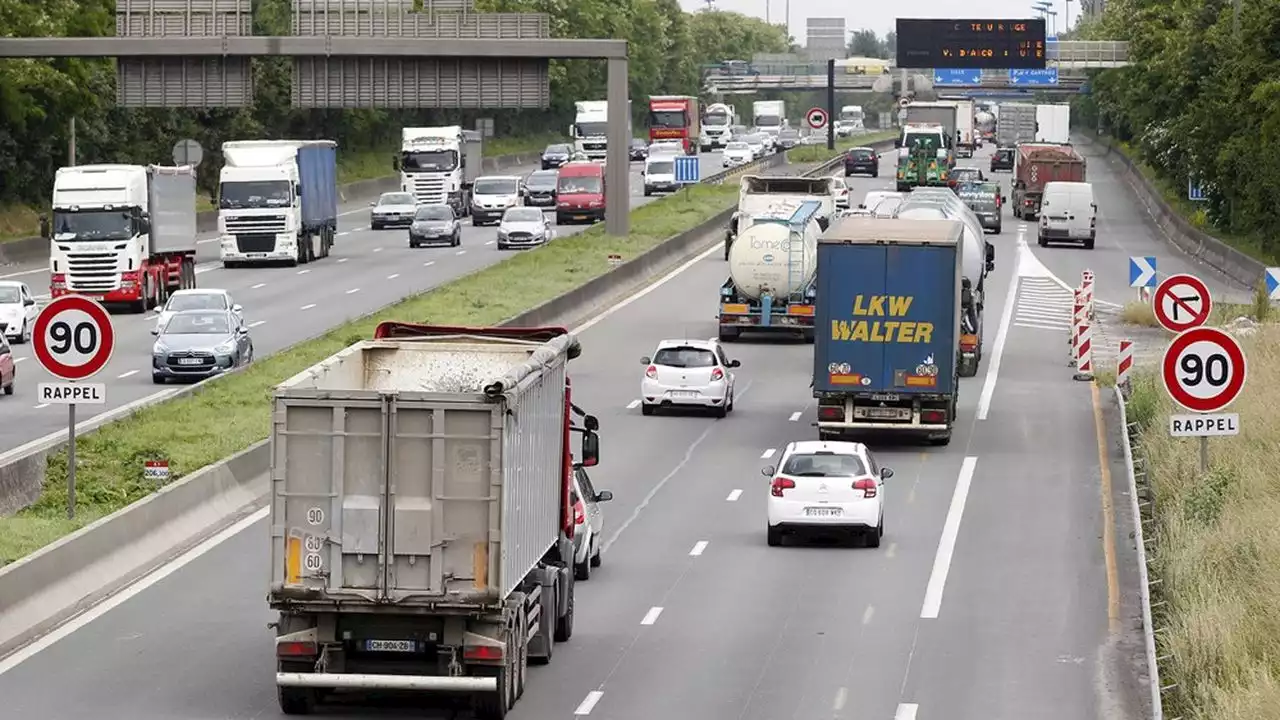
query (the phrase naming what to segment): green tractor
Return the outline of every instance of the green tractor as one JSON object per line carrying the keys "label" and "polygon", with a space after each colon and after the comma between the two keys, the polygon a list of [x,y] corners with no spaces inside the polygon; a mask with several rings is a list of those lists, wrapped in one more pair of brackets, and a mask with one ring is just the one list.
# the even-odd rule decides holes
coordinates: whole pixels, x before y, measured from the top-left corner
{"label": "green tractor", "polygon": [[919,186],[947,187],[951,165],[949,151],[945,143],[943,134],[938,128],[916,129],[909,126],[904,129],[903,138],[896,143],[899,148],[896,181],[897,191],[904,192]]}

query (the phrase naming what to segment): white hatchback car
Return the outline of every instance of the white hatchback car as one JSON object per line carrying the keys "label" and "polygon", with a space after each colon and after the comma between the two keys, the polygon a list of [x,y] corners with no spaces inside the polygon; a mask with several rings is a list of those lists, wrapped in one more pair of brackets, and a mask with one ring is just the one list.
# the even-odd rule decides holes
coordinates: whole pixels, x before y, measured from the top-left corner
{"label": "white hatchback car", "polygon": [[719,417],[723,417],[734,408],[734,394],[735,376],[731,369],[740,367],[740,360],[728,360],[719,339],[707,340],[664,340],[659,343],[652,358],[646,356],[640,360],[647,367],[641,385],[641,407],[643,415],[652,415],[658,408],[687,407],[710,409]]}
{"label": "white hatchback car", "polygon": [[850,209],[850,190],[843,176],[841,175],[832,176],[832,188],[834,199],[834,204],[837,209]]}
{"label": "white hatchback car", "polygon": [[727,143],[722,154],[722,163],[723,167],[727,168],[752,162],[755,158],[755,154],[749,145],[745,142],[735,140]]}
{"label": "white hatchback car", "polygon": [[574,484],[571,494],[571,500],[575,519],[574,550],[574,572],[576,580],[585,581],[590,579],[592,568],[600,567],[602,563],[602,546],[604,542],[604,516],[599,504],[613,500],[613,495],[609,490],[596,491],[584,467],[575,467],[574,472]]}
{"label": "white hatchback car", "polygon": [[833,441],[803,441],[790,443],[783,452],[777,468],[771,466],[763,469],[762,474],[771,479],[767,510],[768,521],[767,542],[769,546],[780,546],[787,534],[843,532],[861,535],[869,547],[879,547],[884,533],[883,489],[885,480],[893,476],[892,469],[880,467],[871,451],[861,443]]}
{"label": "white hatchback car", "polygon": [[25,283],[14,281],[0,281],[0,332],[13,343],[25,343],[29,341],[39,310],[36,301],[29,288]]}

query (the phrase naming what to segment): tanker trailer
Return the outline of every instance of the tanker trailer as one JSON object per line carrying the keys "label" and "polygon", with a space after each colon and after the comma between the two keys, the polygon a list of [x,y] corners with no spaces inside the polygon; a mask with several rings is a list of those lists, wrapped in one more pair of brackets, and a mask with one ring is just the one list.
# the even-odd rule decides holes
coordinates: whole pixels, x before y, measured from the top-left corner
{"label": "tanker trailer", "polygon": [[720,291],[719,338],[725,341],[737,340],[744,330],[798,335],[811,344],[814,339],[814,310],[817,240],[822,231],[818,219],[823,204],[814,200],[785,200],[752,214],[750,226],[743,229],[730,249],[728,260],[730,274]]}

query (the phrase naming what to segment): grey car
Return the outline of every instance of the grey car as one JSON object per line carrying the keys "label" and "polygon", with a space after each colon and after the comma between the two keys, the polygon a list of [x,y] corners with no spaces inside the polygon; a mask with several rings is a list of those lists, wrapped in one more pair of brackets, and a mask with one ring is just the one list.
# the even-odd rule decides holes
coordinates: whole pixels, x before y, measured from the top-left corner
{"label": "grey car", "polygon": [[525,185],[527,190],[525,205],[554,208],[556,204],[556,189],[558,182],[558,170],[540,170],[532,173],[527,177]]}
{"label": "grey car", "polygon": [[420,205],[416,210],[409,231],[409,248],[416,248],[428,245],[440,245],[454,247],[461,246],[462,232],[461,226],[451,206],[442,204]]}
{"label": "grey car", "polygon": [[785,150],[791,149],[798,146],[802,143],[800,132],[795,129],[788,128],[780,130],[777,139],[777,145],[780,149]]}
{"label": "grey car", "polygon": [[514,207],[506,210],[499,224],[497,238],[497,249],[502,250],[521,247],[534,247],[544,244],[552,239],[554,232],[550,220],[541,209],[533,207]]}
{"label": "grey car", "polygon": [[222,310],[190,310],[174,313],[164,327],[151,331],[156,337],[153,347],[152,360],[153,383],[163,384],[169,379],[183,379],[200,380],[219,375],[252,362],[254,350],[247,325],[233,312]]}
{"label": "grey car", "polygon": [[371,203],[370,220],[370,229],[377,230],[390,227],[407,227],[411,225],[417,203],[412,193],[402,192],[390,192],[382,194],[377,202]]}

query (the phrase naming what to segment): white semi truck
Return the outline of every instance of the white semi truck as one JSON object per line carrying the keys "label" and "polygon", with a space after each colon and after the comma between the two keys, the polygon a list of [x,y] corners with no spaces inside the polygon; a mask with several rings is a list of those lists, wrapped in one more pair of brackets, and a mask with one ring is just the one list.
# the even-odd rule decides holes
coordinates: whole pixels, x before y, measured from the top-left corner
{"label": "white semi truck", "polygon": [[780,101],[757,101],[752,104],[752,122],[753,126],[770,137],[772,142],[776,140],[781,130],[787,123],[786,117],[785,102]]}
{"label": "white semi truck", "polygon": [[607,101],[577,101],[575,105],[576,111],[574,123],[570,127],[570,135],[574,140],[575,150],[583,153],[592,161],[604,161],[607,157],[608,105]]}
{"label": "white semi truck", "polygon": [[106,304],[125,303],[138,313],[163,304],[171,291],[196,287],[196,185],[194,168],[103,164],[59,168],[55,175],[52,202],[52,223],[42,217],[42,236],[50,241],[50,297],[55,298],[69,294],[86,295]]}
{"label": "white semi truck", "polygon": [[841,106],[835,126],[836,134],[841,137],[849,137],[864,131],[865,115],[863,108],[857,105]]}
{"label": "white semi truck", "polygon": [[[269,604],[278,614],[276,646],[278,701],[284,714],[307,714],[332,691],[397,691],[467,695],[478,720],[501,720],[523,692],[530,663],[550,663],[555,643],[571,638],[574,612],[573,539],[576,521],[572,494],[576,469],[596,464],[599,450],[598,421],[573,404],[566,364],[582,352],[576,339],[561,328],[448,328],[388,322],[379,325],[372,340],[359,342],[278,385],[274,393]],[[581,435],[576,452],[570,444],[574,433]]]}
{"label": "white semi truck", "polygon": [[400,153],[394,159],[393,166],[400,174],[401,191],[412,194],[419,204],[449,204],[458,216],[469,214],[471,189],[474,180],[483,173],[483,138],[480,132],[464,129],[458,125],[440,127],[402,128],[402,144]]}
{"label": "white semi truck", "polygon": [[337,187],[336,142],[329,140],[256,140],[224,142],[222,146],[224,165],[220,172],[219,211],[220,254],[224,267],[231,268],[250,263],[284,262],[290,265],[303,264],[329,256],[336,237],[338,194]]}
{"label": "white semi truck", "polygon": [[732,133],[732,126],[737,123],[737,114],[735,108],[731,105],[720,103],[715,103],[707,106],[702,119],[701,127],[702,131],[699,143],[701,152],[709,152],[718,148],[724,148],[730,140]]}

